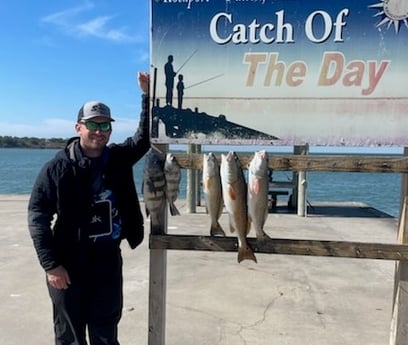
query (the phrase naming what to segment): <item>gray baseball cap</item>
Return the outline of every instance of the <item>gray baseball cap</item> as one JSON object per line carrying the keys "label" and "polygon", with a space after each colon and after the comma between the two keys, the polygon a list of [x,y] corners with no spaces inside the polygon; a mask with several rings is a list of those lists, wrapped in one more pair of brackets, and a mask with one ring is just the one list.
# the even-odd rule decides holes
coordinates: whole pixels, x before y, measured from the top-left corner
{"label": "gray baseball cap", "polygon": [[79,122],[88,120],[97,117],[104,117],[108,119],[110,121],[115,121],[111,116],[111,112],[109,107],[103,103],[102,102],[94,101],[89,101],[91,102],[86,102],[80,109],[78,113],[78,117],[77,121]]}

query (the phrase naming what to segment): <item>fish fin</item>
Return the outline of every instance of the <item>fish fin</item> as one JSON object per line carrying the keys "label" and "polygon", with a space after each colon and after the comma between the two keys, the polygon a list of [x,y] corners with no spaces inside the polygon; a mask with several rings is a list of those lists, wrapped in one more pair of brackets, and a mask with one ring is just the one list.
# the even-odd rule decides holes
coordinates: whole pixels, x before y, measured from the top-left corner
{"label": "fish fin", "polygon": [[258,178],[255,178],[253,186],[253,190],[255,194],[259,194],[260,188],[260,182]]}
{"label": "fish fin", "polygon": [[238,250],[238,263],[239,263],[244,260],[251,260],[257,263],[257,260],[250,246],[248,244],[245,246],[240,246]]}
{"label": "fish fin", "polygon": [[271,238],[262,230],[257,233],[257,243],[259,247],[263,247]]}
{"label": "fish fin", "polygon": [[236,200],[236,193],[234,189],[230,184],[228,187],[228,194],[231,199],[232,200]]}
{"label": "fish fin", "polygon": [[209,190],[211,187],[211,179],[209,178],[205,178],[203,182],[203,189],[205,190]]}
{"label": "fish fin", "polygon": [[[224,202],[220,202],[219,207],[217,214],[217,219],[219,219],[223,211],[224,206],[223,203]],[[221,199],[222,201],[222,196],[221,195]]]}
{"label": "fish fin", "polygon": [[211,236],[222,236],[224,237],[226,235],[220,224],[218,222],[214,225],[211,225],[211,227],[210,232]]}
{"label": "fish fin", "polygon": [[175,206],[174,202],[170,202],[169,204],[170,214],[173,216],[180,215],[180,213],[176,206]]}
{"label": "fish fin", "polygon": [[265,211],[264,216],[263,223],[264,225],[266,221],[269,214],[269,210],[268,207],[265,207]]}
{"label": "fish fin", "polygon": [[234,227],[232,222],[233,222],[231,215],[229,215],[229,222],[230,232],[233,233],[235,232],[235,227]]}

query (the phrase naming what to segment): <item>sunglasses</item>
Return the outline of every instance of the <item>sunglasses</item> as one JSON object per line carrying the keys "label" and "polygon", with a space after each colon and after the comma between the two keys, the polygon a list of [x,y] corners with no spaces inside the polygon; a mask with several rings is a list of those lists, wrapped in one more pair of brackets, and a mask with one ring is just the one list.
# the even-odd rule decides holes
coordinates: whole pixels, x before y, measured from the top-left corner
{"label": "sunglasses", "polygon": [[110,122],[102,122],[100,123],[92,121],[82,121],[84,122],[79,122],[83,124],[84,124],[89,131],[95,131],[99,130],[102,132],[106,132],[110,131],[112,127]]}

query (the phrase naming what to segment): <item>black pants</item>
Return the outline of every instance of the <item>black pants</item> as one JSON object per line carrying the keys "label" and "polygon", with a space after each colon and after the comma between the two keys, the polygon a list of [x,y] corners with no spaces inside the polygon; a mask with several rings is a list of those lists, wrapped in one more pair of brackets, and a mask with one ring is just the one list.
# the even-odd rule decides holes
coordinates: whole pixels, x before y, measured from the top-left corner
{"label": "black pants", "polygon": [[88,330],[90,345],[119,345],[118,338],[118,326],[121,316],[123,304],[123,293],[122,260],[119,247],[116,253],[95,253],[81,269],[79,273],[72,274],[68,271],[71,276],[71,284],[68,289],[64,290],[55,289],[48,284],[49,293],[53,304],[53,311],[55,338],[55,345],[87,345],[86,336],[86,330]]}

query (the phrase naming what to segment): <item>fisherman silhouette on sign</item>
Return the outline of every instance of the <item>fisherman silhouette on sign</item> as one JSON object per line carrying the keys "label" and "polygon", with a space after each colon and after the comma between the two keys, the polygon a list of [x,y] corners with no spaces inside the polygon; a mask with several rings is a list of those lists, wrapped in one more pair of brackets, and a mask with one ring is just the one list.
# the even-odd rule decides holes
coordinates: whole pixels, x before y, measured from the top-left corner
{"label": "fisherman silhouette on sign", "polygon": [[183,98],[184,92],[184,87],[183,76],[184,75],[180,74],[178,76],[178,82],[176,87],[177,89],[178,105],[178,109],[182,109]]}
{"label": "fisherman silhouette on sign", "polygon": [[174,71],[172,63],[173,63],[173,55],[168,55],[168,60],[164,67],[165,76],[166,96],[166,105],[172,105],[173,93],[174,83],[174,79],[177,73],[175,72]]}

